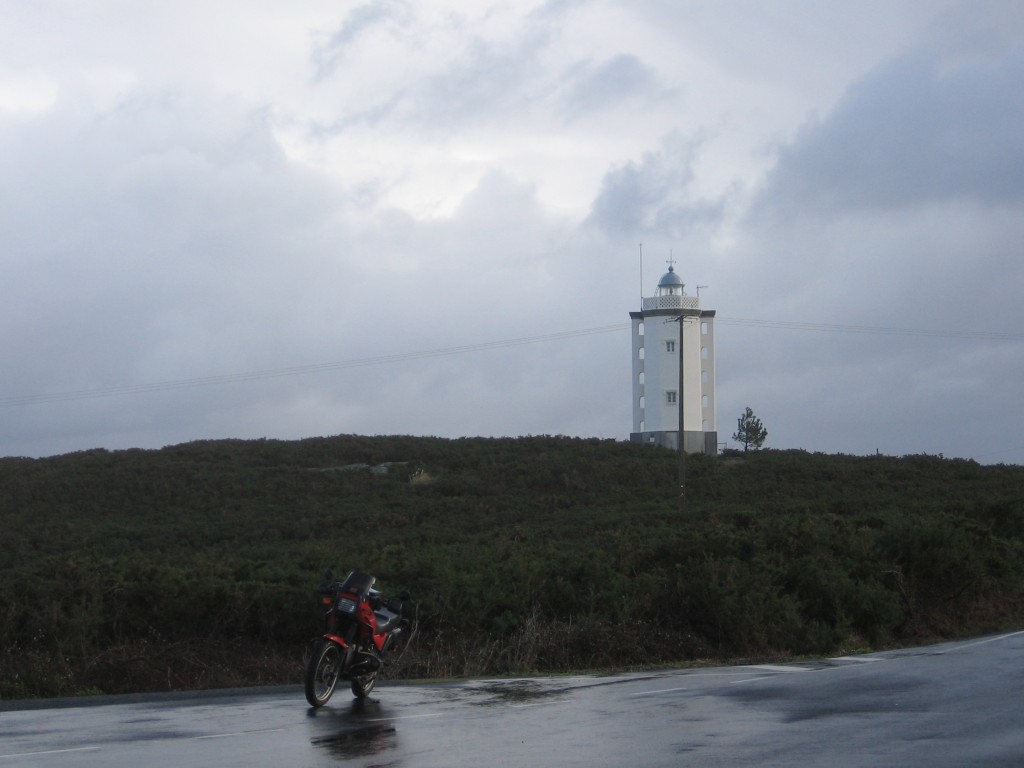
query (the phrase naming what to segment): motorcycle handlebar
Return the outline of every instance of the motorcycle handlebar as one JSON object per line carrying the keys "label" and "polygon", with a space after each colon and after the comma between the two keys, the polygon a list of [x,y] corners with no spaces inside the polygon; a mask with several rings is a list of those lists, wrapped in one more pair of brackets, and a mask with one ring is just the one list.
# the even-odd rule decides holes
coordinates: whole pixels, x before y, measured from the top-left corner
{"label": "motorcycle handlebar", "polygon": [[[327,569],[324,574],[324,580],[315,588],[314,593],[318,596],[332,596],[338,593],[342,586],[342,582],[334,581],[331,569]],[[374,602],[381,604],[389,603],[396,599],[402,602],[406,602],[412,599],[412,597],[408,590],[402,590],[396,598],[386,599],[378,593],[374,597]]]}

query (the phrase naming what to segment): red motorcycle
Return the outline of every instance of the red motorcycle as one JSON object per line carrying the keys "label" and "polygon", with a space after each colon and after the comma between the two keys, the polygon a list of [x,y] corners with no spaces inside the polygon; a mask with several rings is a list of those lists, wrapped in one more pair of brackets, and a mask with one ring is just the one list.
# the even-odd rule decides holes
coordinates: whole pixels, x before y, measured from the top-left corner
{"label": "red motorcycle", "polygon": [[312,707],[322,707],[331,697],[339,680],[350,681],[352,692],[356,698],[363,699],[372,691],[383,664],[383,654],[391,648],[407,623],[402,617],[402,601],[410,597],[404,591],[399,598],[386,599],[373,587],[375,577],[359,571],[351,571],[343,582],[335,582],[329,569],[316,591],[322,606],[326,607],[324,634],[312,641],[310,656],[305,675],[305,696]]}

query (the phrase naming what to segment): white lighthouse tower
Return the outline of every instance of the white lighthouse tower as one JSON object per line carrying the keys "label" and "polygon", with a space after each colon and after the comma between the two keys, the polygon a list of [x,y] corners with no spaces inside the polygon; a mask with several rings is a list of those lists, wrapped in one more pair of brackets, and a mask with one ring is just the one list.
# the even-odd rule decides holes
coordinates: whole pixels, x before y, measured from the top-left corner
{"label": "white lighthouse tower", "polygon": [[701,310],[699,296],[687,296],[684,283],[670,260],[668,270],[659,280],[655,297],[642,297],[642,311],[630,313],[632,324],[632,396],[633,428],[629,438],[634,441],[657,444],[675,449],[679,448],[680,412],[682,407],[683,447],[687,453],[717,454],[717,430],[715,416],[714,310]]}

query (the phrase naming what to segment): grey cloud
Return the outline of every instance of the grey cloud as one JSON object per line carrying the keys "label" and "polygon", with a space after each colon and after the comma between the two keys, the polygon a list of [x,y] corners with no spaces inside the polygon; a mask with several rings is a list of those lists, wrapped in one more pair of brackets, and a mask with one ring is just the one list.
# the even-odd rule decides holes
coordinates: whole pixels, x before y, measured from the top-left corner
{"label": "grey cloud", "polygon": [[537,73],[532,54],[519,48],[512,50],[498,50],[478,40],[469,39],[466,43],[463,52],[447,69],[412,80],[401,87],[365,104],[346,105],[337,119],[327,125],[314,125],[309,134],[322,137],[340,133],[352,127],[367,125],[374,127],[392,124],[401,128],[414,128],[426,137],[433,133],[447,135],[477,123],[494,121],[495,117],[509,114],[525,108],[529,104]]}
{"label": "grey cloud", "polygon": [[532,51],[523,49],[534,44],[530,43],[502,50],[474,40],[467,48],[463,57],[449,70],[426,81],[416,95],[416,114],[429,123],[451,126],[493,119],[495,110],[502,115],[515,105],[520,104],[527,95],[539,71]]}
{"label": "grey cloud", "polygon": [[323,80],[334,74],[339,64],[348,53],[350,46],[369,31],[379,26],[394,23],[404,27],[409,21],[411,13],[409,4],[401,0],[377,0],[357,6],[348,13],[338,29],[331,36],[325,44],[316,48],[313,52],[313,60],[316,80]]}
{"label": "grey cloud", "polygon": [[[718,423],[724,440],[742,408],[750,404],[769,427],[771,447],[979,455],[1016,444],[1005,438],[1007,415],[1018,412],[1019,340],[793,331],[723,322],[738,317],[887,326],[1009,331],[1019,328],[1024,220],[1019,214],[1020,52],[1008,45],[993,53],[980,40],[967,54],[902,57],[877,70],[780,152],[776,170],[754,199],[756,215],[735,223],[739,196],[705,200],[697,191],[694,170],[708,161],[701,139],[672,133],[657,147],[607,171],[584,223],[562,219],[536,199],[544,184],[491,172],[450,217],[422,221],[400,210],[379,211],[378,179],[355,191],[291,162],[278,145],[264,113],[217,96],[147,88],[147,77],[112,110],[94,116],[62,102],[51,112],[0,118],[1,342],[7,360],[2,397],[162,382],[172,385],[143,394],[83,398],[1,410],[0,454],[159,445],[209,437],[298,437],[346,432],[445,435],[559,433],[625,438],[631,422],[628,311],[636,306],[636,243],[644,242],[647,296],[671,247],[687,284],[711,283],[701,300],[723,320],[717,327]],[[605,50],[552,72],[545,56],[570,31],[566,14],[580,3],[546,3],[500,44],[467,28],[463,47],[373,103],[342,106],[340,118],[425,141],[482,125],[488,138],[536,136],[538,151],[558,151],[572,135],[557,131],[559,118],[587,112],[605,133],[623,122],[604,108],[635,93],[648,100],[665,95],[642,50],[617,58],[613,29]],[[322,98],[367,40],[402,38],[413,4],[380,3],[353,9],[320,52]],[[513,341],[457,354],[416,355],[420,352],[616,324],[618,331],[526,344]],[[315,372],[247,377],[245,373],[333,363]],[[205,386],[202,378],[236,374],[229,383]],[[672,131],[671,117],[659,111],[657,131]]]}
{"label": "grey cloud", "polygon": [[[15,213],[0,211],[23,245],[19,256],[0,259],[7,290],[18,299],[0,307],[0,343],[19,369],[6,372],[2,396],[81,392],[85,395],[47,404],[6,407],[0,454],[42,455],[91,447],[150,447],[208,437],[295,437],[342,432],[439,434],[606,433],[609,408],[619,411],[622,432],[628,429],[628,373],[606,381],[604,356],[612,340],[602,335],[545,344],[512,344],[491,351],[360,364],[295,376],[259,376],[206,386],[206,377],[384,356],[567,330],[563,312],[573,313],[572,327],[607,324],[606,307],[623,304],[608,294],[618,284],[591,270],[595,249],[575,244],[573,232],[543,212],[532,187],[496,173],[485,177],[452,218],[424,223],[398,211],[361,217],[358,232],[337,223],[348,202],[337,188],[287,162],[274,143],[262,116],[223,105],[196,113],[190,101],[135,94],[123,108],[99,121],[58,111],[22,128],[2,127],[19,152],[0,151],[0,161],[13,177],[38,180],[38,194]],[[88,390],[169,382],[146,393],[93,398]],[[16,200],[16,190],[0,182],[0,194]],[[155,136],[149,126],[175,126]]]}
{"label": "grey cloud", "polygon": [[[328,125],[313,126],[310,134],[324,136],[340,133],[353,126],[394,124],[415,128],[428,136],[432,133],[449,134],[482,123],[491,124],[514,120],[528,123],[533,112],[543,113],[552,106],[567,123],[609,108],[621,109],[626,104],[662,98],[670,93],[660,82],[654,69],[632,54],[618,54],[606,59],[583,59],[569,64],[561,72],[551,72],[545,63],[545,50],[558,42],[560,34],[570,34],[566,15],[572,12],[573,5],[547,4],[529,16],[520,35],[509,41],[494,42],[466,29],[458,49],[453,51],[445,67],[438,70],[428,70],[404,83],[401,87],[365,103],[346,105],[339,117]],[[344,76],[336,68],[347,47],[369,28],[384,23],[407,23],[404,5],[385,3],[361,7],[352,13],[328,45],[319,50],[314,58],[322,88],[329,89],[332,78]]]}
{"label": "grey cloud", "polygon": [[655,71],[635,55],[621,54],[598,64],[591,62],[582,62],[571,68],[564,76],[567,83],[563,109],[570,119],[584,117],[592,112],[611,107],[618,109],[643,98],[660,96],[663,90]]}
{"label": "grey cloud", "polygon": [[[666,94],[654,70],[633,54],[619,54],[604,60],[584,59],[571,63],[560,72],[551,72],[545,63],[545,50],[558,42],[560,35],[571,33],[566,16],[574,10],[575,3],[550,3],[530,14],[521,33],[509,41],[494,42],[466,29],[459,46],[441,70],[429,70],[405,83],[402,87],[367,103],[348,106],[340,117],[331,124],[313,129],[318,134],[329,135],[357,125],[379,126],[390,121],[425,132],[447,134],[481,123],[493,124],[514,120],[527,124],[533,112],[543,113],[552,106],[567,122],[598,111],[640,99],[660,98]],[[357,38],[365,26],[392,20],[389,7],[366,6],[347,21],[338,37],[346,44]],[[332,42],[316,59],[338,60],[342,51]],[[318,64],[325,88],[329,88],[334,68]]]}
{"label": "grey cloud", "polygon": [[[987,57],[973,56],[950,65],[941,52],[898,57],[853,86],[830,114],[811,124],[779,152],[777,165],[760,189],[732,247],[722,254],[723,272],[715,282],[727,287],[721,315],[893,329],[932,329],[949,333],[928,336],[891,332],[778,331],[769,327],[719,328],[719,403],[747,402],[777,425],[772,436],[782,444],[829,451],[908,453],[926,451],[981,458],[1007,445],[1001,425],[1017,404],[1009,383],[1022,376],[1018,340],[1000,337],[1021,327],[1018,291],[1024,272],[1019,256],[1024,227],[1019,211],[1024,195],[1024,97],[1018,86],[1024,74],[1024,48]],[[956,337],[961,330],[976,333],[974,337]]]}
{"label": "grey cloud", "polygon": [[838,210],[844,207],[889,210],[943,201],[972,200],[982,203],[1013,204],[1024,198],[1024,94],[1024,47],[1019,47],[1000,59],[982,61],[972,60],[945,71],[939,62],[918,56],[899,57],[853,86],[829,116],[807,127],[790,146],[784,148],[761,196],[761,207],[799,210],[805,212]]}
{"label": "grey cloud", "polygon": [[692,187],[694,179],[693,163],[700,142],[673,135],[664,140],[659,150],[646,153],[639,162],[629,162],[606,173],[599,192],[592,205],[587,224],[609,234],[634,235],[656,232],[668,238],[685,236],[695,228],[707,228],[717,223],[721,218],[724,202],[696,197]]}
{"label": "grey cloud", "polygon": [[[329,276],[338,268],[331,238],[341,234],[332,222],[341,197],[315,176],[289,166],[270,137],[262,115],[228,107],[198,109],[190,100],[136,94],[117,110],[98,119],[61,108],[30,121],[4,123],[0,223],[14,245],[0,260],[5,289],[13,299],[0,306],[0,345],[19,365],[5,371],[4,397],[76,391],[275,366],[290,359],[309,342],[293,335],[301,317],[318,305],[329,315],[348,288],[339,280],[329,294],[309,282],[309,273]],[[116,422],[109,400],[96,400],[64,424],[67,434],[75,433],[76,418]],[[14,423],[29,417],[21,411],[5,438],[15,441]]]}

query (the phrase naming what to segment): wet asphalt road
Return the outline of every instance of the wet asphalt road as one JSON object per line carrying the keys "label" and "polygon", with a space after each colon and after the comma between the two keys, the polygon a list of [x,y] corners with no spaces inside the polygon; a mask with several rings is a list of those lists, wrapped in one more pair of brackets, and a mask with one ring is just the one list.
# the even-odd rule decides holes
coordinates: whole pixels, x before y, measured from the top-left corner
{"label": "wet asphalt road", "polygon": [[359,706],[343,690],[322,710],[309,710],[299,688],[269,689],[209,695],[168,695],[0,704],[0,766],[138,767],[227,766],[365,766],[388,767],[529,766],[826,766],[836,768],[859,766],[1024,766],[1024,636],[1023,632],[926,648],[779,666],[739,666],[624,675],[466,682],[455,684],[382,685],[371,701]]}

